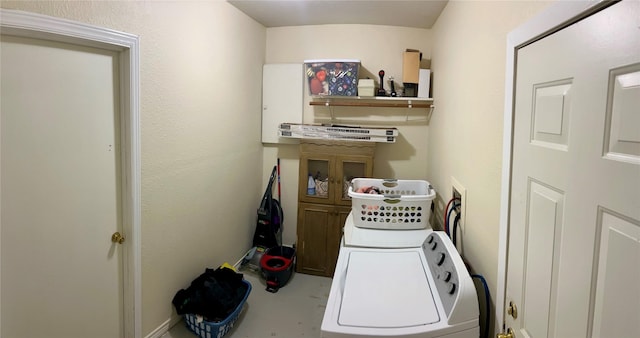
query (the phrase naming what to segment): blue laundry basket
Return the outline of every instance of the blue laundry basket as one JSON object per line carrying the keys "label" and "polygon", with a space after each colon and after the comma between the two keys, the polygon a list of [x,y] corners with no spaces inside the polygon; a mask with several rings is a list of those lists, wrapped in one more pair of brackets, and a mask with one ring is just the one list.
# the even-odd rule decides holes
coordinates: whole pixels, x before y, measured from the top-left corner
{"label": "blue laundry basket", "polygon": [[202,321],[198,322],[196,314],[185,314],[184,319],[185,323],[189,330],[196,334],[201,338],[222,338],[233,328],[251,291],[251,285],[248,281],[244,280],[242,281],[247,287],[246,294],[242,300],[228,317],[221,321],[217,322]]}

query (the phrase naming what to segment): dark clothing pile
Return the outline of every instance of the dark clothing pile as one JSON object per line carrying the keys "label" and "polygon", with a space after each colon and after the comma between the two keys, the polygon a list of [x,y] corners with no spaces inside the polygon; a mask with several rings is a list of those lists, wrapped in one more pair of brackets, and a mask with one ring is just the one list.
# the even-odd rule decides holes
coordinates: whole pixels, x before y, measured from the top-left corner
{"label": "dark clothing pile", "polygon": [[188,288],[179,290],[173,298],[172,303],[179,315],[186,314],[202,315],[206,321],[217,322],[224,320],[232,313],[245,297],[248,287],[243,281],[243,275],[225,267],[222,267],[215,270],[207,268],[204,273],[195,279]]}

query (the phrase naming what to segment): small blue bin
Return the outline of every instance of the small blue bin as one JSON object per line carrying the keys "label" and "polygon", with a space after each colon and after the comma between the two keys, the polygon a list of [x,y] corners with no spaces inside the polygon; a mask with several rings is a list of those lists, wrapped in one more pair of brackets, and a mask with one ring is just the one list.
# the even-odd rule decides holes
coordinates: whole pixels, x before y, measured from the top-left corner
{"label": "small blue bin", "polygon": [[197,335],[202,338],[223,338],[233,327],[240,314],[241,311],[251,291],[251,285],[248,281],[244,280],[242,281],[247,287],[246,293],[242,301],[237,306],[235,310],[225,319],[219,322],[214,322],[204,321],[198,322],[195,314],[185,314],[184,319],[186,326]]}

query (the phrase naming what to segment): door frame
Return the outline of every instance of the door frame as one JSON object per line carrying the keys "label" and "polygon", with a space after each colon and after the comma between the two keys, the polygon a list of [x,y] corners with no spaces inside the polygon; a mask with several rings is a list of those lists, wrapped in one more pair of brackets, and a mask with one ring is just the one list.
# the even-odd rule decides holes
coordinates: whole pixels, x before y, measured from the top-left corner
{"label": "door frame", "polygon": [[495,332],[504,332],[504,316],[506,293],[509,227],[511,188],[513,132],[514,104],[517,61],[516,57],[518,49],[563,29],[619,1],[599,0],[577,0],[575,1],[558,1],[551,5],[536,16],[510,32],[507,36],[504,107],[502,179],[501,177],[501,200],[498,247],[498,258],[497,291],[495,298],[496,309],[495,324]]}
{"label": "door frame", "polygon": [[[125,337],[141,338],[141,205],[140,201],[141,183],[140,157],[139,60],[139,40],[138,36],[92,25],[23,11],[0,9],[0,26],[2,34],[16,36],[41,39],[109,50],[118,53],[120,74],[119,75],[121,125],[120,130],[122,186],[122,226],[128,240],[123,243],[123,297],[124,333]],[[0,304],[0,315],[2,310]]]}

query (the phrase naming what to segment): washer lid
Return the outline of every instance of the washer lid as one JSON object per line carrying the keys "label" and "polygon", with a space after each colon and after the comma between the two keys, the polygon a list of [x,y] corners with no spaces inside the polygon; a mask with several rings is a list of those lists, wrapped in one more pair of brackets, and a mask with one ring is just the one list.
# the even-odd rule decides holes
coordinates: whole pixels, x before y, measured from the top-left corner
{"label": "washer lid", "polygon": [[432,324],[440,321],[440,319],[426,274],[425,267],[418,250],[389,252],[379,251],[352,251],[349,255],[340,311],[338,321],[339,325],[348,326],[382,328],[398,328]]}

